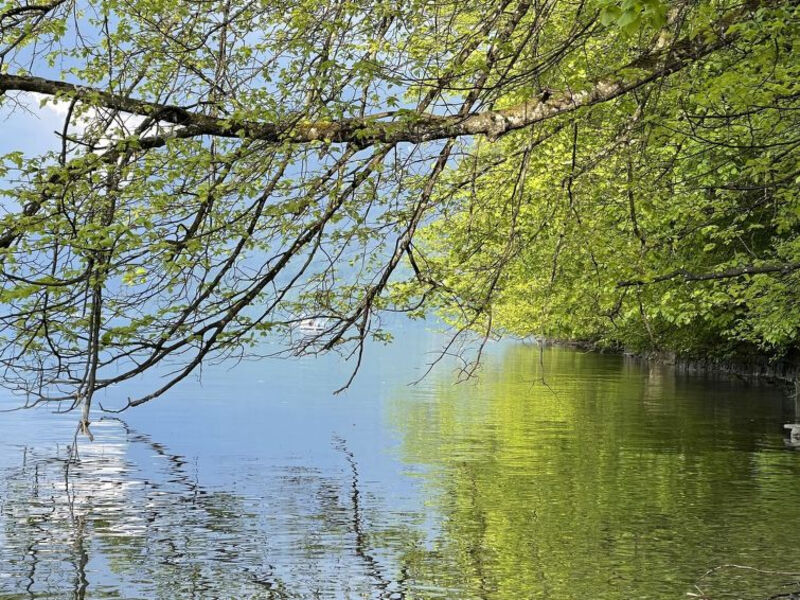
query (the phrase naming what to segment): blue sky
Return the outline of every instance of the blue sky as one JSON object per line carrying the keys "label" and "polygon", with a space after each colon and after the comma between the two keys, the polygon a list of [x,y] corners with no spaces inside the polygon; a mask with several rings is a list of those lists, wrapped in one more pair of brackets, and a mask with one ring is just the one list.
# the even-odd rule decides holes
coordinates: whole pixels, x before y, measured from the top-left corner
{"label": "blue sky", "polygon": [[14,96],[27,110],[20,107],[14,107],[13,103],[7,100],[0,107],[0,130],[2,134],[0,138],[0,154],[5,154],[12,151],[21,150],[27,155],[36,155],[48,150],[58,148],[59,140],[55,132],[63,127],[63,119],[66,112],[66,104],[56,105],[49,104],[42,108],[39,107],[39,97],[29,93],[19,93]]}

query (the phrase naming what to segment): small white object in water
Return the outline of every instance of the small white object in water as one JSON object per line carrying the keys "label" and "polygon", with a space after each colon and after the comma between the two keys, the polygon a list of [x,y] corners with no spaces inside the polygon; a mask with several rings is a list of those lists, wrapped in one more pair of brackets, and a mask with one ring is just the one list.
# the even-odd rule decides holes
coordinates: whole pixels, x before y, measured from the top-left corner
{"label": "small white object in water", "polygon": [[308,335],[314,335],[319,334],[325,331],[325,324],[321,319],[311,318],[301,320],[298,327],[298,328],[301,333]]}
{"label": "small white object in water", "polygon": [[787,445],[794,447],[800,447],[800,423],[792,423],[790,424],[785,424],[784,427],[785,429],[789,430],[789,436],[786,441]]}

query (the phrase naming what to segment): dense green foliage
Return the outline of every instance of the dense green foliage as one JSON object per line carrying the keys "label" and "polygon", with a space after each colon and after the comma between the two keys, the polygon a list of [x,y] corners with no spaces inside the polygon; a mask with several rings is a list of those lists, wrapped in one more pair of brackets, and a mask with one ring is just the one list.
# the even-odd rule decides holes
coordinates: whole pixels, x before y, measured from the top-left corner
{"label": "dense green foliage", "polygon": [[[2,140],[3,217],[0,229],[0,342],[5,384],[34,402],[62,402],[88,413],[95,391],[114,388],[118,398],[129,395],[123,385],[151,368],[170,372],[162,386],[129,399],[127,407],[158,397],[209,360],[256,354],[260,337],[276,339],[287,353],[339,350],[359,363],[367,338],[386,339],[379,316],[386,311],[419,314],[435,308],[462,331],[532,333],[686,352],[730,352],[744,344],[781,354],[797,344],[798,228],[798,9],[794,2],[612,0],[455,2],[350,0],[261,2],[154,0],[55,1],[43,5],[7,0],[0,3],[0,111],[15,120],[37,99],[62,117],[49,149],[24,155],[13,140]],[[325,330],[310,338],[292,336],[296,323],[309,315],[325,318]]]}
{"label": "dense green foliage", "polygon": [[[757,349],[778,356],[796,348],[800,339],[800,200],[797,193],[800,176],[800,105],[800,41],[796,8],[761,11],[758,19],[736,27],[742,38],[735,48],[687,69],[681,76],[662,80],[616,103],[595,107],[549,125],[546,131],[512,133],[495,144],[478,143],[474,152],[451,177],[456,190],[442,197],[446,216],[426,231],[427,249],[438,258],[435,268],[466,304],[481,305],[491,284],[496,286],[491,303],[494,327],[519,334],[583,339],[640,350],[669,350],[692,356],[728,356]],[[571,68],[578,73],[607,59],[607,46],[578,57]],[[444,302],[443,308],[456,318],[464,318]]]}

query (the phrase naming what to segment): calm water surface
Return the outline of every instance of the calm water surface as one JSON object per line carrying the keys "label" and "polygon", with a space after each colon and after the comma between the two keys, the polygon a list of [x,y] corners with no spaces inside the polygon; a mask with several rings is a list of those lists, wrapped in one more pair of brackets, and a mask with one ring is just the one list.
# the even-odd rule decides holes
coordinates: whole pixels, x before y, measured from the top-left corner
{"label": "calm water surface", "polygon": [[[346,394],[331,396],[349,373],[335,358],[244,363],[233,369],[211,368],[170,396],[121,415],[123,420],[95,417],[95,442],[79,440],[79,461],[68,461],[77,416],[28,411],[0,415],[0,598],[291,598],[676,599],[689,597],[764,599],[800,588],[800,453],[785,448],[781,426],[796,419],[794,403],[780,390],[728,380],[676,375],[665,369],[648,369],[619,357],[552,349],[540,354],[537,348],[508,342],[493,347],[478,383],[453,385],[453,374],[446,369],[409,388],[441,340],[419,328],[408,328],[390,347],[375,347],[354,386]],[[116,391],[103,399],[110,404],[121,401]]]}

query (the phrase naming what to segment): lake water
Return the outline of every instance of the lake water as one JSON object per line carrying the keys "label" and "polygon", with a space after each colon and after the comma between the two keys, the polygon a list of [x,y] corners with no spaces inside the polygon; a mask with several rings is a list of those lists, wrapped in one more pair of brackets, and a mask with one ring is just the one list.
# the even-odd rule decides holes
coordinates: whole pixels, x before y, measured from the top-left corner
{"label": "lake water", "polygon": [[167,397],[121,415],[123,420],[94,418],[95,442],[79,439],[79,460],[68,461],[77,417],[38,410],[0,414],[0,598],[307,598],[658,599],[695,597],[764,599],[800,589],[800,454],[784,446],[783,425],[796,419],[794,402],[780,389],[722,378],[678,375],[667,369],[649,369],[620,356],[589,354],[508,342],[492,346],[477,383],[456,384],[448,367],[409,387],[442,341],[418,326],[400,330],[396,344],[371,348],[365,366],[351,389],[335,397],[330,393],[347,379],[348,370],[334,358],[243,363],[233,369],[211,368]]}

